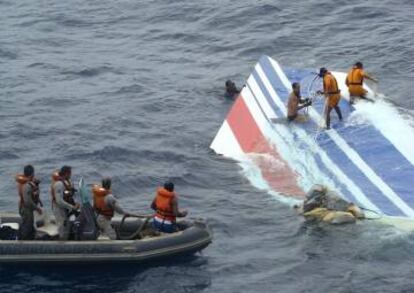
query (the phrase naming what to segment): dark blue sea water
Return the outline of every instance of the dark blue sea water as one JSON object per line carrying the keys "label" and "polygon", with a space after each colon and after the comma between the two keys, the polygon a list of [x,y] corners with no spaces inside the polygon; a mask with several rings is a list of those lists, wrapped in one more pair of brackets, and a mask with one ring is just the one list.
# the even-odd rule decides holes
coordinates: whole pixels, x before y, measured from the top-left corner
{"label": "dark blue sea water", "polygon": [[335,227],[307,224],[289,208],[262,191],[251,186],[234,161],[218,157],[208,148],[232,103],[222,97],[224,81],[230,77],[241,85],[261,55],[268,54],[286,66],[316,68],[323,66],[337,70],[345,70],[355,61],[362,60],[368,70],[380,79],[379,89],[411,120],[414,103],[411,86],[414,78],[414,2],[410,0],[264,1],[168,1],[26,1],[0,0],[0,209],[9,211],[16,209],[17,197],[13,176],[27,163],[35,164],[37,175],[43,180],[42,197],[48,204],[48,185],[51,172],[65,163],[73,166],[74,180],[84,176],[88,183],[98,182],[103,175],[114,177],[113,189],[122,204],[137,212],[147,212],[156,186],[169,178],[173,179],[181,199],[181,206],[190,210],[190,216],[207,218],[215,233],[213,244],[194,257],[142,265],[84,267],[0,268],[0,292],[354,292],[414,292],[414,236],[369,220],[354,226]]}

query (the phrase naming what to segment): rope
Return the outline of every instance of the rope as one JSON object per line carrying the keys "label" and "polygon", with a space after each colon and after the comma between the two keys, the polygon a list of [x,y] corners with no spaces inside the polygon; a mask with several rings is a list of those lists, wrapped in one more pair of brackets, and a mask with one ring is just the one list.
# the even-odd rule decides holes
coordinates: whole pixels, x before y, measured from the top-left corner
{"label": "rope", "polygon": [[377,211],[366,208],[360,206],[358,207],[362,210],[371,212],[377,215],[377,217],[373,218],[369,218],[365,217],[364,219],[369,220],[377,220],[382,218],[384,216],[378,212]]}

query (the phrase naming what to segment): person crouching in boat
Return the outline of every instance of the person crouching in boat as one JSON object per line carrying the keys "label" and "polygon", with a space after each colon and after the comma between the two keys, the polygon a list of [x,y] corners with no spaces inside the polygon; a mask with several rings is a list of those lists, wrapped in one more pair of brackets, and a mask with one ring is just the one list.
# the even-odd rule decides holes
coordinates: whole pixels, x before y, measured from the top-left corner
{"label": "person crouching in boat", "polygon": [[320,68],[319,77],[323,78],[323,91],[318,91],[318,94],[323,94],[326,98],[326,107],[325,111],[326,129],[330,129],[330,113],[334,108],[336,112],[340,121],[342,121],[342,114],[340,109],[338,105],[340,100],[340,90],[336,79],[331,72],[330,72],[325,68]]}
{"label": "person crouching in boat", "polygon": [[158,187],[156,196],[151,205],[151,208],[156,211],[156,212],[153,218],[153,227],[157,230],[161,232],[170,233],[176,232],[178,228],[176,224],[176,217],[184,217],[188,214],[186,210],[179,210],[178,205],[178,198],[174,190],[174,184],[171,182],[166,182],[163,187]]}
{"label": "person crouching in boat", "polygon": [[52,209],[55,216],[57,227],[58,225],[59,239],[62,240],[68,240],[69,238],[71,227],[69,222],[69,218],[72,212],[76,212],[80,207],[79,203],[75,203],[73,196],[76,191],[72,184],[71,179],[71,170],[72,170],[70,166],[63,166],[59,172],[54,172],[52,175],[51,193]]}
{"label": "person crouching in boat", "polygon": [[115,212],[122,215],[129,216],[129,213],[125,212],[122,208],[118,203],[116,199],[113,195],[111,189],[111,178],[103,178],[101,186],[95,184],[92,189],[93,197],[93,205],[95,210],[97,214],[97,224],[101,232],[105,234],[112,240],[116,240],[117,236],[115,231],[111,224],[111,221],[113,217]]}
{"label": "person crouching in boat", "polygon": [[349,71],[345,82],[348,88],[350,96],[350,103],[353,104],[356,97],[357,98],[364,99],[372,101],[374,101],[366,97],[367,92],[363,87],[364,78],[371,80],[375,83],[379,81],[372,77],[363,70],[363,64],[360,62],[356,62],[350,71]]}
{"label": "person crouching in boat", "polygon": [[287,117],[288,122],[291,122],[297,120],[303,120],[304,116],[298,114],[298,111],[302,109],[311,105],[313,103],[308,99],[302,99],[301,96],[300,89],[300,85],[298,82],[294,82],[293,84],[292,82],[292,91],[289,96],[288,100],[287,109],[288,110]]}
{"label": "person crouching in boat", "polygon": [[42,209],[39,207],[43,205],[42,204],[39,197],[39,183],[41,182],[34,177],[34,167],[31,165],[25,165],[23,174],[17,174],[15,179],[18,185],[19,205],[19,211],[22,220],[20,226],[19,225],[18,238],[20,240],[34,240],[36,232],[34,226],[34,211],[36,211],[40,214],[42,214]]}

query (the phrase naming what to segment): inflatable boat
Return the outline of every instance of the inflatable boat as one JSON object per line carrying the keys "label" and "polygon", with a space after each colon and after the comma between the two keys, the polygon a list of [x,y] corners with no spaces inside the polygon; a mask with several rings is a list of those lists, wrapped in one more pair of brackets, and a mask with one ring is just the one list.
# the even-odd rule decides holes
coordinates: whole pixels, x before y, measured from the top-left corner
{"label": "inflatable boat", "polygon": [[[149,218],[145,219],[131,218],[114,218],[112,223],[121,240],[111,240],[101,237],[96,240],[88,241],[66,241],[52,240],[57,230],[53,224],[44,225],[44,223],[37,222],[37,237],[44,240],[33,240],[29,241],[13,240],[12,234],[8,233],[8,237],[3,236],[0,242],[0,264],[17,263],[42,263],[46,262],[69,263],[132,262],[139,262],[179,255],[192,254],[208,246],[212,240],[212,232],[206,223],[201,220],[187,220],[178,222],[179,232],[168,234],[151,231]],[[16,231],[20,221],[19,215],[7,213],[0,214],[2,230]],[[11,240],[4,240],[6,238]]]}
{"label": "inflatable boat", "polygon": [[[337,79],[342,98],[339,105],[344,117],[343,121],[338,120],[334,110],[331,114],[331,129],[327,130],[323,128],[325,98],[316,94],[322,87],[321,79],[317,75],[318,70],[283,67],[275,60],[267,56],[263,56],[256,65],[211,144],[211,148],[217,153],[237,160],[242,167],[247,178],[258,188],[266,190],[277,198],[290,204],[303,201],[306,193],[314,184],[321,184],[338,193],[346,200],[382,215],[413,220],[414,216],[414,188],[411,181],[414,176],[414,152],[411,143],[414,138],[414,129],[393,105],[380,97],[364,83],[371,101],[361,100],[353,104],[349,103],[349,96],[345,81],[346,73],[330,70]],[[287,123],[286,118],[288,97],[293,82],[301,82],[302,97],[310,97],[314,103],[301,113],[307,118],[300,122]]]}

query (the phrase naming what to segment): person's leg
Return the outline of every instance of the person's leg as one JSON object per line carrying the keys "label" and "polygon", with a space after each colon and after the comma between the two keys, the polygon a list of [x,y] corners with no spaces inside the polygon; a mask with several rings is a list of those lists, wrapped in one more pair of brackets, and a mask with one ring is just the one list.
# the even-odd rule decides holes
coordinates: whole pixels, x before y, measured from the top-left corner
{"label": "person's leg", "polygon": [[339,120],[341,120],[342,122],[343,117],[342,119],[342,114],[340,109],[338,105],[336,105],[335,108],[335,110],[338,116]]}
{"label": "person's leg", "polygon": [[369,98],[364,95],[363,95],[359,97],[361,98],[359,99],[361,99],[371,102],[375,102],[373,99]]}
{"label": "person's leg", "polygon": [[63,235],[62,240],[69,240],[69,238],[71,230],[71,224],[69,218],[70,217],[66,217],[64,218],[63,227]]}
{"label": "person's leg", "polygon": [[161,231],[165,233],[172,233],[177,231],[174,229],[174,225],[173,224],[169,224],[163,223],[162,226]]}
{"label": "person's leg", "polygon": [[35,238],[35,234],[36,232],[34,226],[34,220],[33,211],[26,209],[21,209],[21,217],[22,221],[19,227],[18,235],[18,239],[21,240],[32,240]]}
{"label": "person's leg", "polygon": [[161,222],[156,220],[157,219],[153,219],[153,227],[154,229],[164,233],[172,233],[176,231],[174,228],[175,227],[173,223],[167,223],[164,221]]}
{"label": "person's leg", "polygon": [[97,220],[97,224],[100,230],[107,236],[112,240],[116,240],[117,238],[116,232],[113,228],[111,224],[111,220],[102,215],[98,215]]}
{"label": "person's leg", "polygon": [[105,219],[105,225],[104,232],[111,240],[115,240],[117,239],[117,235],[116,232],[112,226],[111,221],[111,219]]}
{"label": "person's leg", "polygon": [[326,124],[326,129],[330,129],[330,113],[332,109],[332,107],[328,106],[326,110],[326,118],[325,116]]}
{"label": "person's leg", "polygon": [[295,120],[296,119],[298,114],[294,114],[296,115],[288,116],[287,118],[288,122],[291,122]]}
{"label": "person's leg", "polygon": [[53,209],[53,213],[54,213],[57,226],[58,226],[59,240],[67,240],[69,236],[69,234],[68,227],[69,229],[68,221],[65,211],[57,207],[56,207],[54,208]]}
{"label": "person's leg", "polygon": [[55,221],[58,228],[59,239],[62,239],[63,235],[63,219],[60,213],[58,208],[57,207],[53,207],[52,210],[55,217]]}

